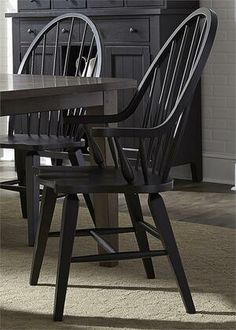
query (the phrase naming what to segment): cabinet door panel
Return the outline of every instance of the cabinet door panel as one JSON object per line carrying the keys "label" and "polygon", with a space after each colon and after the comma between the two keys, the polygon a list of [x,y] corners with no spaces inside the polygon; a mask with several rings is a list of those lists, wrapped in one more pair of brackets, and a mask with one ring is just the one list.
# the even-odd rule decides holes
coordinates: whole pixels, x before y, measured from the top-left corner
{"label": "cabinet door panel", "polygon": [[[105,52],[106,64],[105,62],[104,74],[108,76],[116,77],[131,78],[136,79],[139,83],[148,69],[150,63],[150,59],[149,46],[143,46],[132,47],[126,46],[128,47],[106,47]],[[144,101],[139,107],[136,111],[134,115],[129,118],[125,123],[121,123],[123,127],[140,127],[142,121],[144,110]],[[118,103],[118,108],[120,112],[127,106],[135,92],[134,90],[130,90],[119,92]],[[137,145],[137,141],[130,139],[123,139],[123,145],[127,148],[135,148]]]}
{"label": "cabinet door panel", "polygon": [[164,7],[165,5],[165,1],[163,0],[147,0],[143,1],[137,0],[126,0],[126,5],[129,7],[148,7],[152,6],[159,7]]}
{"label": "cabinet door panel", "polygon": [[[150,23],[148,18],[130,18],[128,19],[123,17],[119,19],[115,18],[95,19],[94,21],[101,35],[102,39],[105,44],[109,43],[113,45],[117,44],[128,45],[136,44],[149,43],[150,37]],[[91,41],[92,35],[91,33],[87,33],[86,37],[86,41]],[[83,29],[81,29],[80,32],[82,38]]]}
{"label": "cabinet door panel", "polygon": [[199,8],[199,1],[197,0],[186,1],[180,0],[166,0],[166,5],[165,3],[166,8],[191,8],[195,9]]}
{"label": "cabinet door panel", "polygon": [[116,19],[109,19],[101,20],[99,19],[95,21],[98,27],[104,42],[119,43],[127,44],[131,43],[140,43],[149,42],[150,38],[150,33],[149,18],[128,18],[130,19],[124,18]]}
{"label": "cabinet door panel", "polygon": [[199,4],[197,0],[186,1],[182,0],[126,0],[126,6],[129,7],[147,7],[174,8],[198,8]]}
{"label": "cabinet door panel", "polygon": [[[50,19],[36,19],[38,20],[30,19],[21,19],[20,22],[20,37],[21,43],[26,43],[30,44],[35,38],[38,33],[45,27],[45,25],[49,23]],[[51,32],[49,35],[49,40],[51,37]]]}
{"label": "cabinet door panel", "polygon": [[[40,19],[36,20],[32,19],[21,19],[20,24],[20,35],[21,43],[25,43],[29,44],[34,40],[36,36],[45,26],[51,20],[47,19]],[[59,36],[59,40],[61,43],[63,42],[67,43],[70,29],[70,23],[68,22],[62,22],[60,25]],[[51,43],[55,44],[56,38],[56,28],[54,28],[47,33],[46,38],[47,43]],[[79,40],[79,29],[80,27],[78,22],[77,21],[74,25],[72,36],[72,41],[75,42]]]}
{"label": "cabinet door panel", "polygon": [[50,0],[39,0],[35,1],[27,0],[18,0],[18,7],[19,11],[28,10],[37,10],[46,9],[50,9]]}
{"label": "cabinet door panel", "polygon": [[56,9],[68,9],[85,8],[86,6],[86,0],[54,0],[52,6]]}
{"label": "cabinet door panel", "polygon": [[[54,49],[53,45],[52,47],[47,46],[46,48],[45,59],[45,67],[44,74],[51,75],[52,73],[53,63]],[[33,74],[40,74],[41,63],[42,59],[42,51],[43,47],[39,46],[38,46],[35,51],[34,70]],[[21,61],[28,48],[28,46],[21,46]],[[58,61],[60,61],[61,53],[59,49],[59,52]]]}
{"label": "cabinet door panel", "polygon": [[87,0],[87,4],[88,8],[97,8],[101,7],[105,8],[112,7],[123,7],[123,0]]}

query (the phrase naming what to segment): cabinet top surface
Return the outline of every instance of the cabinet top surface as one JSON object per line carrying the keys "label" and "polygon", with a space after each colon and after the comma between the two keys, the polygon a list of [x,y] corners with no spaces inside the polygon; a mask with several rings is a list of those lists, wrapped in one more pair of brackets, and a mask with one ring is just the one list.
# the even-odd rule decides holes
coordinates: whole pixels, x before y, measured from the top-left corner
{"label": "cabinet top surface", "polygon": [[137,83],[134,79],[114,78],[87,78],[73,77],[30,75],[4,74],[0,74],[0,97],[1,101],[16,98],[23,98],[50,95],[78,93],[95,92],[100,92],[114,90],[136,88]]}
{"label": "cabinet top surface", "polygon": [[[134,16],[155,15],[166,14],[170,15],[183,14],[187,14],[193,11],[193,9],[187,8],[164,9],[158,8],[123,8],[111,9],[103,8],[101,9],[97,8],[95,9],[87,9],[73,10],[73,12],[79,12],[86,15],[91,17],[120,16]],[[12,13],[6,13],[4,17],[10,17],[14,18],[21,17],[55,17],[67,13],[71,13],[71,10],[66,9],[62,10],[56,10],[50,9],[52,10],[24,11]]]}
{"label": "cabinet top surface", "polygon": [[173,14],[189,13],[191,11],[199,7],[199,0],[193,0],[189,1],[185,0],[69,0],[39,0],[35,1],[29,0],[18,0],[18,13],[7,13],[6,17],[43,17],[47,16],[51,17],[59,15],[66,12],[80,12],[90,16],[107,16],[132,15],[130,16],[139,15],[156,15],[164,13]]}

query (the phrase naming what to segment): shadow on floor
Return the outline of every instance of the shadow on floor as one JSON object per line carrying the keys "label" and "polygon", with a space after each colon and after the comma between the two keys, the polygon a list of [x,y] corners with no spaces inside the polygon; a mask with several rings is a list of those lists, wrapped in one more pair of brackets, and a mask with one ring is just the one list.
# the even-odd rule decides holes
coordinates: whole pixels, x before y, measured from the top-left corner
{"label": "shadow on floor", "polygon": [[[65,316],[63,322],[53,322],[50,315],[30,313],[12,310],[4,310],[1,312],[2,322],[2,329],[26,329],[24,324],[27,324],[27,329],[45,329],[49,330],[60,329],[100,329],[104,328],[125,329],[198,329],[235,329],[235,322],[194,322],[194,315],[192,315],[192,322],[171,321],[163,320],[158,321],[156,320],[148,320],[125,318],[90,317],[90,316],[83,317]],[[215,312],[216,315],[224,315],[224,312]]]}

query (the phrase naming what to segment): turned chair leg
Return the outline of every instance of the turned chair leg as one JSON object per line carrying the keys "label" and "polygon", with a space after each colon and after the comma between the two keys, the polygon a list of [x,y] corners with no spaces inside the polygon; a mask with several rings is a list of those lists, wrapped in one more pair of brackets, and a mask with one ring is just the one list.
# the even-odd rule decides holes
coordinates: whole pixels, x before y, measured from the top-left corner
{"label": "turned chair leg", "polygon": [[[81,150],[79,149],[77,150],[71,151],[68,153],[70,162],[71,162],[72,166],[85,166],[84,156],[83,155]],[[83,194],[83,196],[84,198],[90,214],[94,224],[96,227],[96,221],[94,207],[91,194]]]}
{"label": "turned chair leg", "polygon": [[164,202],[161,196],[157,194],[150,194],[148,200],[151,213],[154,220],[156,226],[159,232],[164,246],[168,253],[169,260],[175,275],[179,287],[183,302],[185,306],[187,312],[192,314],[196,312],[187,280],[177,246],[173,232],[167,212],[165,206]]}
{"label": "turned chair leg", "polygon": [[38,178],[34,175],[33,168],[34,167],[36,167],[40,165],[40,158],[38,154],[36,153],[30,153],[26,155],[26,187],[27,207],[28,229],[28,242],[29,246],[33,246],[34,245],[35,237],[38,225],[39,209],[39,187]]}
{"label": "turned chair leg", "polygon": [[[141,252],[145,252],[150,251],[146,232],[138,223],[139,221],[143,221],[143,218],[142,211],[138,194],[125,194],[125,197],[129,212],[134,229],[135,227],[135,232],[136,238],[139,248]],[[147,259],[143,259],[143,264],[146,272],[147,278],[151,279],[155,278],[155,274],[153,266],[152,260],[153,259],[149,258]]]}
{"label": "turned chair leg", "polygon": [[57,272],[56,289],[55,293],[54,312],[53,317],[54,321],[62,321],[66,294],[70,267],[72,253],[78,215],[79,203],[77,195],[68,195],[64,201],[62,218],[59,251],[59,255]]}
{"label": "turned chair leg", "polygon": [[40,213],[40,221],[38,227],[37,232],[34,249],[31,270],[30,281],[30,285],[37,285],[40,272],[44,256],[50,228],[56,203],[57,194],[50,188],[45,187],[43,191]]}

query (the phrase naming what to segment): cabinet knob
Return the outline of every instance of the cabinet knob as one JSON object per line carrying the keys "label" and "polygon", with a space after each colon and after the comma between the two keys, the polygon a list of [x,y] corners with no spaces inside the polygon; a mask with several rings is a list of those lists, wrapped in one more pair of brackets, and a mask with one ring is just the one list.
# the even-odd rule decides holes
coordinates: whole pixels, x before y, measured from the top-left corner
{"label": "cabinet knob", "polygon": [[136,29],[132,27],[130,27],[129,31],[130,33],[134,33],[137,32],[137,29]]}
{"label": "cabinet knob", "polygon": [[30,28],[26,31],[30,34],[36,34],[36,32]]}
{"label": "cabinet knob", "polygon": [[67,29],[63,28],[62,27],[61,32],[64,34],[69,32]]}

